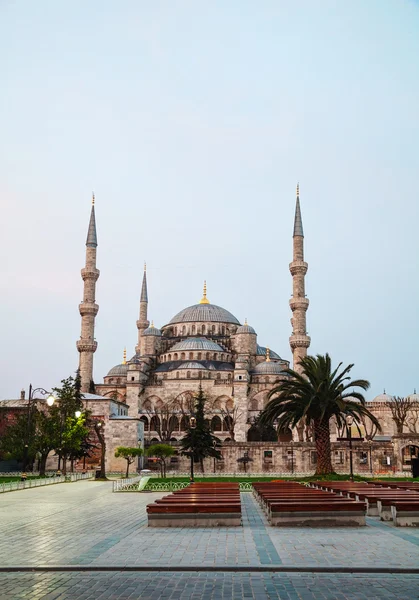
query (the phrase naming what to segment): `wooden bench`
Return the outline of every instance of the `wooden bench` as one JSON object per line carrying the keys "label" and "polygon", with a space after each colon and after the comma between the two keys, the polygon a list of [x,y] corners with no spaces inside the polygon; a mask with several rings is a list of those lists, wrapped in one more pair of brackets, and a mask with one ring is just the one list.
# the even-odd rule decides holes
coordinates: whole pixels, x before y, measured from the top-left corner
{"label": "wooden bench", "polygon": [[419,527],[419,501],[396,500],[392,502],[391,509],[393,521],[395,526],[402,526],[400,527],[412,526]]}

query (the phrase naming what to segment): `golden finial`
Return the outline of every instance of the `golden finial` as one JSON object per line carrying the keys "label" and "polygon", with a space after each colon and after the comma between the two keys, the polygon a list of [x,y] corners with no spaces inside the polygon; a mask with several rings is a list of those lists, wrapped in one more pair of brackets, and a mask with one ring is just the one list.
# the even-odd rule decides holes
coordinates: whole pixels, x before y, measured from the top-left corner
{"label": "golden finial", "polygon": [[270,350],[268,346],[266,349],[266,362],[270,362]]}
{"label": "golden finial", "polygon": [[247,326],[248,324],[247,318],[245,318],[245,322],[244,325]]}
{"label": "golden finial", "polygon": [[206,293],[207,295],[207,290],[206,281],[204,281],[203,292],[203,296],[200,302],[200,304],[210,304],[209,300],[207,298]]}
{"label": "golden finial", "polygon": [[94,207],[95,203],[95,195],[93,191],[92,193],[92,204]]}
{"label": "golden finial", "polygon": [[296,191],[296,195],[298,199],[299,197],[299,183],[297,183]]}
{"label": "golden finial", "polygon": [[127,356],[126,352],[126,348],[124,348],[123,355],[123,360],[122,364],[125,365],[127,361],[126,360]]}
{"label": "golden finial", "polygon": [[144,262],[144,272],[146,272],[146,262]]}
{"label": "golden finial", "polygon": [[154,328],[154,322],[152,319],[151,326],[149,327]]}

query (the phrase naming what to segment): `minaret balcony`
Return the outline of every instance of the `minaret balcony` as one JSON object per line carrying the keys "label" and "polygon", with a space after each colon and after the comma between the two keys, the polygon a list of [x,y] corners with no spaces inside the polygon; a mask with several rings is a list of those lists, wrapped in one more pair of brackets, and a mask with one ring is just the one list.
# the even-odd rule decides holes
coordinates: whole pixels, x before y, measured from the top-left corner
{"label": "minaret balcony", "polygon": [[301,297],[292,297],[289,302],[291,310],[294,311],[299,309],[300,310],[307,311],[307,310],[309,306],[309,301],[307,298]]}
{"label": "minaret balcony", "polygon": [[76,345],[79,352],[90,352],[94,353],[96,351],[97,347],[97,342],[88,340],[81,339],[77,341]]}
{"label": "minaret balcony", "polygon": [[84,302],[80,304],[79,305],[79,311],[81,316],[90,315],[96,316],[98,312],[99,308],[98,304],[89,302]]}
{"label": "minaret balcony", "polygon": [[289,268],[292,276],[299,275],[304,275],[307,273],[308,267],[308,263],[304,261],[294,261],[289,264]]}
{"label": "minaret balcony", "polygon": [[290,336],[289,340],[292,351],[293,350],[300,347],[307,348],[309,347],[311,342],[311,338],[309,336],[302,334],[294,334]]}
{"label": "minaret balcony", "polygon": [[142,330],[144,330],[148,328],[150,324],[151,323],[147,320],[143,321],[141,320],[137,320],[136,323],[137,329]]}
{"label": "minaret balcony", "polygon": [[88,280],[92,280],[97,281],[98,277],[99,279],[100,272],[98,269],[94,268],[83,268],[81,271],[81,276],[83,280],[83,281]]}

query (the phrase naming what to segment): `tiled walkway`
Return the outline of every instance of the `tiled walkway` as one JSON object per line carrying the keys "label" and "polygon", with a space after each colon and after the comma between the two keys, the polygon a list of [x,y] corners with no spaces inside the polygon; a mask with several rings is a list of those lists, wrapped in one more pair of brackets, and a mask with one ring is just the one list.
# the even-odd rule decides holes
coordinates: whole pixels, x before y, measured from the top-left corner
{"label": "tiled walkway", "polygon": [[[70,565],[76,572],[40,573],[0,573],[1,598],[165,598],[305,598],[398,598],[402,599],[419,598],[419,574],[375,574],[363,575],[309,573],[310,569],[326,567],[330,569],[355,568],[419,568],[419,530],[397,528],[370,518],[367,527],[318,529],[300,528],[271,528],[250,492],[242,494],[243,526],[234,528],[147,528],[145,505],[163,494],[111,493],[111,483],[78,482],[0,495],[0,567]],[[110,572],[77,572],[77,566],[87,570],[100,567],[107,568],[142,567],[151,570],[138,573]],[[273,569],[285,570],[290,567],[307,569],[307,573],[267,573]],[[155,572],[160,568],[181,568],[185,572],[169,573]],[[226,568],[242,569],[240,573],[224,572]],[[261,569],[260,573],[248,573],[249,569]],[[234,595],[240,586],[244,594]]]}

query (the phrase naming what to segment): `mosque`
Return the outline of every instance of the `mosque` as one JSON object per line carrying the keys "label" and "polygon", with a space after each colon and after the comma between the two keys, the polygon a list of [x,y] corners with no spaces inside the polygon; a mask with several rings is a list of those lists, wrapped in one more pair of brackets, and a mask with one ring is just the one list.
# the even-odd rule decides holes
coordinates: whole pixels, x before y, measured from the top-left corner
{"label": "mosque", "polygon": [[[289,363],[266,344],[259,343],[257,332],[246,320],[243,324],[228,310],[209,301],[205,282],[201,301],[176,313],[169,322],[158,327],[148,321],[148,293],[146,267],[144,271],[137,319],[138,340],[134,354],[128,361],[125,352],[122,363],[111,368],[101,383],[93,384],[93,357],[98,345],[95,336],[95,318],[99,310],[95,292],[99,271],[96,266],[97,238],[94,201],[93,197],[86,247],[86,264],[81,273],[84,284],[83,300],[79,306],[81,317],[81,335],[76,345],[81,358],[79,363],[83,393],[95,392],[99,398],[111,400],[118,409],[118,423],[114,425],[110,422],[108,431],[113,446],[123,441],[128,446],[131,438],[137,439],[138,427],[143,428],[146,441],[163,441],[178,442],[186,431],[191,404],[201,385],[207,399],[207,418],[212,430],[223,442],[224,468],[232,470],[241,452],[251,452],[255,458],[254,472],[288,469],[291,451],[293,469],[297,464],[301,471],[311,471],[316,460],[313,441],[303,430],[285,431],[270,446],[291,444],[291,449],[283,450],[281,457],[256,436],[255,420],[268,401],[269,392],[285,377]],[[289,267],[292,279],[293,291],[290,301],[292,331],[289,338],[293,369],[299,371],[301,358],[307,355],[310,342],[306,327],[306,315],[309,305],[305,287],[305,276],[309,267],[304,258],[304,239],[299,190],[297,186],[293,236],[293,255]],[[359,448],[360,466],[367,463],[368,449],[372,471],[373,454],[378,467],[398,463],[398,471],[408,462],[411,445],[415,444],[419,452],[419,431],[407,429],[402,434],[410,438],[394,440],[397,432],[389,408],[390,395],[382,394],[369,403],[370,410],[376,414],[383,426],[381,435],[364,435],[371,445]],[[339,433],[332,428],[332,441],[335,445],[336,470],[345,469],[348,459],[347,447],[338,443]]]}

